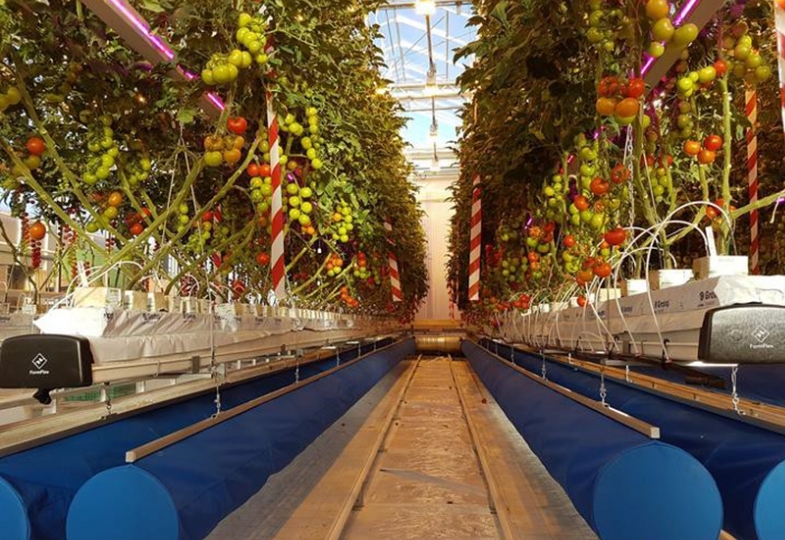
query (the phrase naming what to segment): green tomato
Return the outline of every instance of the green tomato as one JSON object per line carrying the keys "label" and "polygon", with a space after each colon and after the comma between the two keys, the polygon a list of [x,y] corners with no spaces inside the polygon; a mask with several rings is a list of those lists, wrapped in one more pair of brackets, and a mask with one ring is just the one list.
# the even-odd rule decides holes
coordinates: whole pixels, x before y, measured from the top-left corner
{"label": "green tomato", "polygon": [[699,71],[699,82],[702,84],[707,84],[713,82],[716,78],[717,73],[715,67],[710,65],[710,66],[705,67]]}
{"label": "green tomato", "polygon": [[236,67],[242,67],[243,63],[243,55],[241,50],[235,49],[230,54],[228,58],[228,62],[232,65]]}
{"label": "green tomato", "polygon": [[652,34],[655,40],[661,42],[669,42],[674,36],[676,30],[671,21],[666,17],[657,21],[652,28]]}
{"label": "green tomato", "polygon": [[296,208],[292,208],[289,212],[289,217],[292,221],[297,220],[298,220],[301,214],[300,210]]}
{"label": "green tomato", "polygon": [[604,226],[605,220],[605,215],[602,213],[596,213],[591,217],[590,222],[591,229],[598,230]]}
{"label": "green tomato", "polygon": [[245,28],[253,22],[253,16],[247,13],[243,12],[238,15],[238,26],[241,28]]}
{"label": "green tomato", "polygon": [[683,24],[683,25],[676,29],[673,35],[673,41],[676,46],[683,47],[689,45],[697,39],[699,32],[699,28],[694,23]]}
{"label": "green tomato", "polygon": [[748,59],[748,58],[752,52],[751,46],[744,44],[739,43],[734,49],[733,53],[736,60],[744,61]]}
{"label": "green tomato", "polygon": [[323,166],[323,162],[318,158],[311,160],[311,166],[312,166],[314,170],[320,170]]}
{"label": "green tomato", "polygon": [[204,160],[205,158],[205,164],[209,167],[216,167],[220,166],[223,162],[223,155],[218,151],[211,151],[205,153]]}
{"label": "green tomato", "polygon": [[102,166],[96,170],[95,175],[99,180],[103,180],[107,179],[110,175],[111,172],[109,168]]}
{"label": "green tomato", "polygon": [[300,189],[300,196],[304,199],[308,199],[312,197],[313,195],[313,190],[309,187],[307,186]]}
{"label": "green tomato", "polygon": [[584,223],[590,223],[594,217],[594,213],[590,210],[586,209],[588,210],[581,211],[580,214],[580,220]]}
{"label": "green tomato", "polygon": [[289,206],[294,207],[298,207],[301,205],[301,201],[299,197],[295,196],[291,196],[293,197],[290,197],[288,202]]}
{"label": "green tomato", "polygon": [[312,203],[308,202],[302,202],[301,206],[300,207],[302,213],[305,214],[311,214],[313,210],[313,206]]}

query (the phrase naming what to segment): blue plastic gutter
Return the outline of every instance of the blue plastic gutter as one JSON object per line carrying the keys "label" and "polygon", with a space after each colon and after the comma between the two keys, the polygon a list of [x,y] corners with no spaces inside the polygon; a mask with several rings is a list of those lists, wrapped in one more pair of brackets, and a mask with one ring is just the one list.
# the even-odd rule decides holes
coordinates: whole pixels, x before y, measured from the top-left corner
{"label": "blue plastic gutter", "polygon": [[[125,452],[208,418],[215,413],[215,393],[211,392],[126,418],[22,452],[0,458],[0,540],[64,540],[66,536],[66,517],[72,501],[78,490],[95,475],[125,463]],[[295,368],[221,389],[222,408],[226,410],[295,383]],[[299,379],[304,380],[335,367],[337,358],[333,356],[320,361],[300,366]],[[374,343],[358,350],[354,348],[340,353],[341,362],[346,362],[374,350]],[[377,346],[389,345],[392,340],[381,341]]]}
{"label": "blue plastic gutter", "polygon": [[464,341],[463,350],[474,370],[555,480],[563,487],[578,511],[602,540],[670,539],[675,540],[718,540],[722,522],[722,503],[716,484],[706,469],[685,451],[668,444],[654,441],[602,414],[558,393],[517,371],[507,362],[497,358],[473,342]]}
{"label": "blue plastic gutter", "polygon": [[414,339],[407,339],[307,384],[300,385],[291,391],[235,416],[127,465],[104,470],[85,483],[76,495],[69,510],[66,527],[68,540],[202,540],[222,520],[261,488],[271,475],[281,470],[372,387],[401,360],[415,352]]}
{"label": "blue plastic gutter", "polygon": [[[785,436],[731,417],[723,416],[654,394],[646,392],[617,380],[606,378],[607,398],[609,405],[647,422],[658,425],[661,430],[661,440],[684,450],[704,465],[717,482],[724,504],[724,529],[738,540],[785,540],[785,513],[782,508],[785,497]],[[558,362],[544,358],[547,379],[595,400],[599,394],[600,380],[598,375]],[[543,358],[515,350],[514,357],[516,364],[535,374],[542,373]],[[510,355],[510,348],[499,344],[499,354],[506,362]],[[497,350],[494,342],[492,350]]]}

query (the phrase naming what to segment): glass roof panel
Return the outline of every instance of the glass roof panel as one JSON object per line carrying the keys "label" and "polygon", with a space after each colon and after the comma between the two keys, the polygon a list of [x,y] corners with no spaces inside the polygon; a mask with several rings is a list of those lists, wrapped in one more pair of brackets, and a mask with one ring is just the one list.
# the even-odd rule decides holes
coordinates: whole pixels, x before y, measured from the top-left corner
{"label": "glass roof panel", "polygon": [[[440,151],[446,149],[457,137],[456,128],[460,128],[461,123],[457,113],[464,100],[455,84],[456,78],[473,59],[466,58],[456,65],[453,61],[455,50],[476,39],[476,28],[467,26],[467,22],[472,15],[472,5],[464,2],[437,0],[436,12],[429,18],[416,12],[413,1],[407,2],[393,0],[390,4],[370,16],[370,23],[379,25],[384,37],[376,43],[384,52],[387,68],[382,74],[393,83],[390,90],[401,102],[410,121],[403,134],[406,141],[419,151],[433,148],[434,141]],[[435,68],[436,96],[430,97],[426,88],[430,62],[431,57]],[[435,140],[430,135],[434,117],[438,128],[438,135]],[[429,23],[431,28],[430,45],[427,32]]]}

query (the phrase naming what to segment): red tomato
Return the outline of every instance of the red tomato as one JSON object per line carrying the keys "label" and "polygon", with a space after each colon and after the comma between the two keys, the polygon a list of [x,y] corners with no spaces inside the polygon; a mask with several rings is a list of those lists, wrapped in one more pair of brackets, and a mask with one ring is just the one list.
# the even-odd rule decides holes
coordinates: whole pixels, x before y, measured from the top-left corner
{"label": "red tomato", "polygon": [[707,150],[715,152],[721,149],[723,145],[723,140],[720,136],[716,135],[710,135],[704,140],[703,147]]}
{"label": "red tomato", "polygon": [[137,222],[132,225],[129,230],[133,235],[137,236],[141,234],[144,230],[144,226],[141,223]]}
{"label": "red tomato", "polygon": [[645,92],[646,87],[645,82],[639,78],[635,78],[630,80],[628,85],[626,94],[628,97],[637,99],[643,96]]}
{"label": "red tomato", "polygon": [[529,252],[527,256],[528,259],[530,263],[536,263],[538,262],[540,257],[539,256],[536,252]]}
{"label": "red tomato", "polygon": [[42,155],[46,148],[44,141],[38,137],[32,137],[27,140],[26,145],[28,152],[32,155],[38,156]]}
{"label": "red tomato", "polygon": [[699,152],[698,156],[698,160],[700,164],[706,165],[714,163],[716,157],[716,153],[710,150],[706,150],[704,149]]}
{"label": "red tomato", "polygon": [[685,153],[690,156],[695,156],[699,154],[701,150],[701,146],[699,142],[693,140],[689,140],[684,143],[683,148]]}
{"label": "red tomato", "polygon": [[608,97],[615,95],[619,89],[619,85],[618,81],[616,77],[604,77],[598,86],[598,91],[601,96]]}
{"label": "red tomato", "polygon": [[[718,76],[723,77],[727,72],[728,66],[726,60],[720,59],[714,63],[714,67]],[[784,0],[778,0],[779,3]]]}
{"label": "red tomato", "polygon": [[580,296],[577,298],[577,302],[580,307],[585,307],[587,304],[587,300],[584,296]]}
{"label": "red tomato", "polygon": [[270,177],[271,175],[271,168],[269,164],[262,164],[259,168],[259,176],[263,177]]}
{"label": "red tomato", "polygon": [[258,254],[256,258],[259,265],[263,266],[267,266],[270,262],[270,258],[269,254],[265,252],[262,252]]}
{"label": "red tomato", "polygon": [[577,195],[574,200],[573,203],[579,211],[583,211],[589,209],[589,202],[586,197],[582,195]]}
{"label": "red tomato", "polygon": [[248,175],[252,177],[256,177],[260,176],[260,167],[257,163],[252,163],[248,165],[247,170]]}
{"label": "red tomato", "polygon": [[611,174],[611,180],[616,184],[620,184],[624,182],[629,179],[629,169],[622,164],[618,164],[613,170]]}
{"label": "red tomato", "polygon": [[36,241],[41,240],[45,237],[47,230],[45,225],[39,221],[35,221],[29,228],[29,235],[31,239]]}
{"label": "red tomato", "polygon": [[563,241],[563,245],[568,249],[573,247],[576,245],[576,241],[575,237],[571,235],[568,235],[564,237]]}
{"label": "red tomato", "polygon": [[593,194],[598,195],[603,195],[607,193],[610,188],[610,184],[603,179],[598,177],[591,181],[590,188]]}
{"label": "red tomato", "polygon": [[236,292],[240,294],[242,294],[245,290],[245,285],[242,281],[238,280],[235,280],[232,285],[232,289]]}
{"label": "red tomato", "polygon": [[628,118],[633,117],[639,112],[640,105],[637,99],[633,98],[626,98],[617,104],[615,110],[615,114],[620,118]]}
{"label": "red tomato", "polygon": [[145,217],[151,217],[152,215],[152,213],[150,209],[146,208],[142,208],[141,210],[141,214]]}
{"label": "red tomato", "polygon": [[581,286],[582,285],[591,281],[594,276],[593,272],[589,269],[583,269],[577,273],[576,278]]}
{"label": "red tomato", "polygon": [[551,221],[552,222],[548,222],[543,226],[543,230],[547,233],[551,233],[554,232],[556,226],[555,222]]}
{"label": "red tomato", "polygon": [[233,133],[239,135],[241,135],[245,133],[248,127],[247,122],[243,117],[230,117],[227,121],[227,129]]}
{"label": "red tomato", "polygon": [[213,212],[208,210],[202,214],[202,221],[205,222],[210,222],[213,220],[214,216]]}
{"label": "red tomato", "polygon": [[608,262],[604,262],[594,266],[593,271],[596,276],[604,279],[610,276],[612,272],[612,267]]}
{"label": "red tomato", "polygon": [[627,235],[626,230],[620,227],[618,227],[605,233],[604,239],[608,244],[616,246],[623,244],[626,239]]}

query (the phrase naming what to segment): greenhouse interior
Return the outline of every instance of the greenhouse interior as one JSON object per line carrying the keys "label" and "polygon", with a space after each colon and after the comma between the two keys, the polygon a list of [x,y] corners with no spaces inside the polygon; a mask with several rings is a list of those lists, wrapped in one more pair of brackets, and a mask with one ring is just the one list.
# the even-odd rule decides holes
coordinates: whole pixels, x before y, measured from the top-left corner
{"label": "greenhouse interior", "polygon": [[0,540],[785,540],[785,0],[0,0]]}

